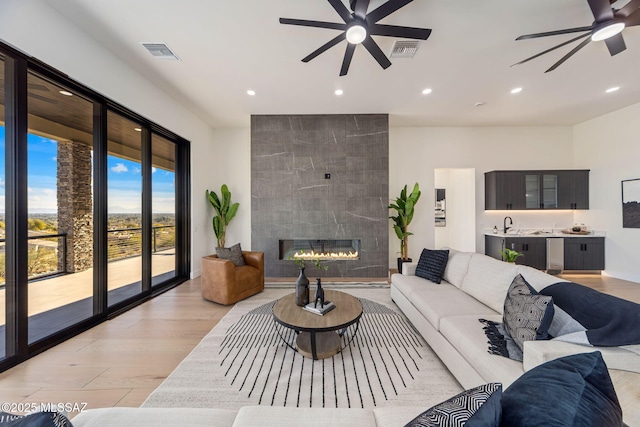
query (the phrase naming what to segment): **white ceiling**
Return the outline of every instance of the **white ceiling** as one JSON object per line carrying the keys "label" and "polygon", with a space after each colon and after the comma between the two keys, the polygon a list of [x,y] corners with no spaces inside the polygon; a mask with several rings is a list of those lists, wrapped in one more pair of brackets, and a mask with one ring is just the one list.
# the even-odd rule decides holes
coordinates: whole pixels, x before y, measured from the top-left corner
{"label": "white ceiling", "polygon": [[[585,0],[416,0],[379,22],[388,24],[429,28],[434,31],[413,59],[392,59],[393,66],[384,71],[361,45],[357,48],[347,76],[338,77],[346,42],[342,42],[308,63],[302,63],[301,59],[337,35],[337,31],[278,24],[279,17],[343,22],[326,0],[46,0],[49,4],[213,127],[248,127],[250,114],[300,114],[389,113],[392,126],[504,126],[571,125],[640,102],[640,26],[624,29],[627,51],[611,57],[603,42],[592,42],[553,72],[543,73],[574,46],[567,46],[522,65],[510,67],[514,63],[576,36],[571,35],[516,41],[518,35],[590,25],[594,19]],[[139,42],[164,42],[173,49],[182,61],[165,61],[154,59]],[[375,37],[382,50],[388,55],[395,38]],[[606,95],[605,89],[619,85],[620,91]],[[512,95],[509,90],[519,86],[524,88],[520,94]],[[369,11],[385,1],[372,0]],[[421,95],[426,87],[434,89],[430,95]],[[252,98],[245,93],[250,88],[258,94]],[[333,91],[340,88],[345,94],[338,98]],[[628,0],[618,0],[616,8],[624,6]],[[474,107],[478,101],[486,103],[481,107]]]}

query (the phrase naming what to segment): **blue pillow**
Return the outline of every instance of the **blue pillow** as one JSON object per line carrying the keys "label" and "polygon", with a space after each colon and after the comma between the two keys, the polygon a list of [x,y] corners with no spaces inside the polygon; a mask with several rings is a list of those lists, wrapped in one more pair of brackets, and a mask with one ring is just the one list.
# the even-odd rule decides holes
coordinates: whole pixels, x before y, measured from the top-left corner
{"label": "blue pillow", "polygon": [[418,263],[416,267],[415,275],[419,277],[424,278],[440,285],[448,260],[449,250],[430,250],[425,248],[422,252]]}
{"label": "blue pillow", "polygon": [[599,351],[562,357],[542,364],[525,373],[504,391],[502,402],[502,427],[508,427],[607,427],[622,427],[622,411],[605,363]]}
{"label": "blue pillow", "polygon": [[37,412],[24,415],[15,415],[4,412],[0,412],[0,427],[72,427],[71,423],[66,416],[58,412]]}
{"label": "blue pillow", "polygon": [[500,427],[501,403],[502,387],[500,383],[489,383],[463,392],[427,410],[408,423],[405,427],[446,427],[450,426],[483,427]]}

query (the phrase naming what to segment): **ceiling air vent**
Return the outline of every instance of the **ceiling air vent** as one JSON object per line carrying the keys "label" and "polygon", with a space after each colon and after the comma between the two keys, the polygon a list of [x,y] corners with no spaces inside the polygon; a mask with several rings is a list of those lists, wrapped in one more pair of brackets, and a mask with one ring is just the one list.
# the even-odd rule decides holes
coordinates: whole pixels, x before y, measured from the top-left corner
{"label": "ceiling air vent", "polygon": [[143,41],[142,46],[145,47],[156,59],[165,60],[179,60],[178,56],[164,43],[144,43]]}
{"label": "ceiling air vent", "polygon": [[417,51],[420,45],[420,40],[399,40],[394,43],[390,57],[393,58],[413,58]]}

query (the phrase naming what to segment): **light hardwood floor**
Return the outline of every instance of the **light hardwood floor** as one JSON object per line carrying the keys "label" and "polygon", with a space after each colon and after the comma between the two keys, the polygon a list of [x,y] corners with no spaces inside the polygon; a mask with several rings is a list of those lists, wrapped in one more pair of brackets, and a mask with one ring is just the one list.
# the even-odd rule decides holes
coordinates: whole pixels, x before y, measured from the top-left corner
{"label": "light hardwood floor", "polygon": [[[182,360],[231,308],[222,306],[202,299],[200,292],[200,278],[187,282],[157,297],[152,300],[59,345],[5,372],[0,375],[0,402],[21,403],[78,403],[87,402],[87,408],[118,406],[139,406],[146,398],[175,368]],[[566,278],[627,299],[640,302],[640,284],[593,275],[567,275]],[[618,391],[626,401],[640,401],[640,391],[636,385],[640,376],[622,375],[616,382],[622,384]]]}

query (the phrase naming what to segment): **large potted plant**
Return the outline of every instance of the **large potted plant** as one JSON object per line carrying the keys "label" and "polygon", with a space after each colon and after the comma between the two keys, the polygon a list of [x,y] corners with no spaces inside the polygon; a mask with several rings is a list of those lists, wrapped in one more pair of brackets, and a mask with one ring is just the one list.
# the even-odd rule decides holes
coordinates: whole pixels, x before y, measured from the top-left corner
{"label": "large potted plant", "polygon": [[393,221],[393,227],[396,234],[400,241],[400,256],[398,259],[398,271],[402,273],[402,263],[413,261],[409,258],[408,243],[408,236],[414,234],[408,231],[408,227],[413,218],[415,206],[419,199],[421,194],[417,181],[411,193],[407,195],[407,185],[405,185],[396,201],[387,207],[396,211],[396,215],[388,217]]}
{"label": "large potted plant", "polygon": [[235,203],[231,204],[231,193],[226,184],[223,184],[221,188],[221,193],[220,198],[215,191],[206,190],[207,197],[212,206],[214,207],[216,214],[213,218],[213,228],[217,243],[217,247],[221,248],[225,248],[225,238],[227,226],[236,214],[239,207],[239,203]]}

